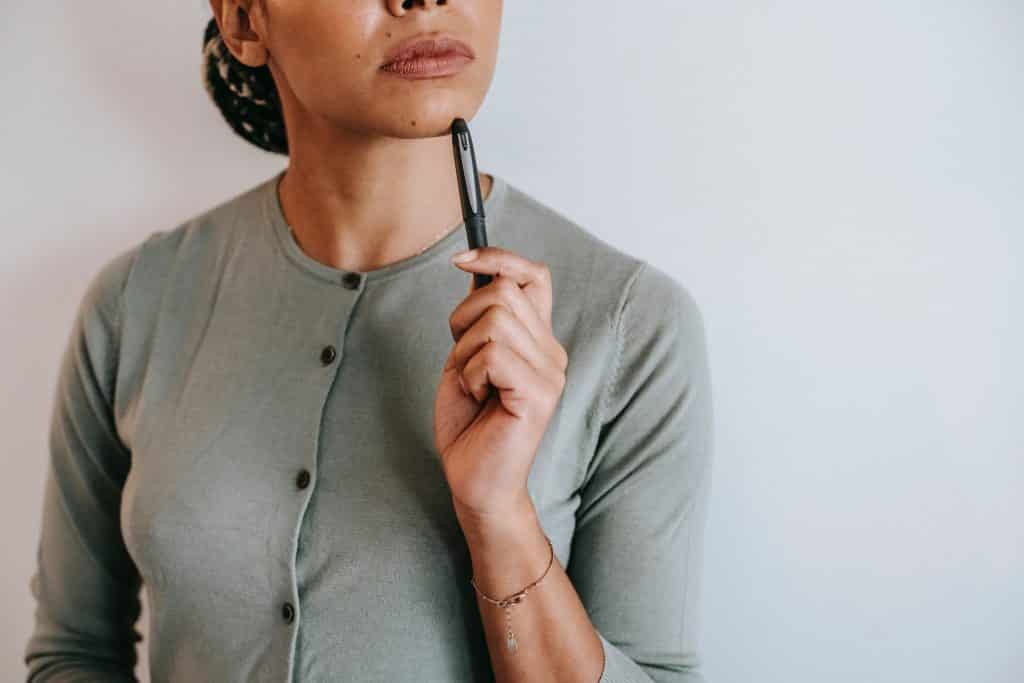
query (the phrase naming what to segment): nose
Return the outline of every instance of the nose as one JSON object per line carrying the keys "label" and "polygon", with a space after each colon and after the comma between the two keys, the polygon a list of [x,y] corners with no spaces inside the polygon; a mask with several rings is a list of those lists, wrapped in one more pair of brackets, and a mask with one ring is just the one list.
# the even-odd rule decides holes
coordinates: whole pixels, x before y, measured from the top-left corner
{"label": "nose", "polygon": [[408,10],[418,5],[426,8],[430,8],[439,5],[446,5],[448,0],[389,0],[393,10]]}

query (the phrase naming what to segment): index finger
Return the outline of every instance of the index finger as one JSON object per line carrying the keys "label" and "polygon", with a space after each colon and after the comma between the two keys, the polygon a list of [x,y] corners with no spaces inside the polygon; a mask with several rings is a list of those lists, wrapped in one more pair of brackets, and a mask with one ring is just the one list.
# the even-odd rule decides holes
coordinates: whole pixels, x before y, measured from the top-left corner
{"label": "index finger", "polygon": [[[504,248],[493,246],[486,246],[462,252],[468,254],[477,254],[472,260],[459,262],[452,258],[452,263],[458,267],[476,273],[486,273],[511,279],[520,286],[533,303],[540,316],[550,324],[551,320],[552,295],[549,269],[545,265],[531,260]],[[470,291],[476,288],[473,284]]]}

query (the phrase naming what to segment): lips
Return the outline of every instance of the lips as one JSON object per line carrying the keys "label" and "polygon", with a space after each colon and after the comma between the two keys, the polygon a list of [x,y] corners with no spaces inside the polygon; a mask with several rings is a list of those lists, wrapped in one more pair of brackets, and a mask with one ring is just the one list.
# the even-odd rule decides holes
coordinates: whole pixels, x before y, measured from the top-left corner
{"label": "lips", "polygon": [[436,58],[456,56],[460,56],[472,59],[476,56],[467,44],[448,35],[437,33],[416,35],[399,43],[386,56],[381,68],[401,62],[422,58]]}

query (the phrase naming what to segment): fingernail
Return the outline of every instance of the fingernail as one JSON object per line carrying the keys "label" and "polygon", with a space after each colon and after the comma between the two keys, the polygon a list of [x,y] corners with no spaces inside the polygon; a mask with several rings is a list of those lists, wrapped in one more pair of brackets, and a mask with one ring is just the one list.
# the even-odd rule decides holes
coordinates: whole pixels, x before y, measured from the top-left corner
{"label": "fingernail", "polygon": [[462,263],[470,261],[477,257],[478,253],[474,248],[470,250],[464,250],[453,255],[452,262]]}
{"label": "fingernail", "polygon": [[464,394],[468,396],[469,394],[468,390],[467,390],[463,380],[461,376],[458,376],[458,380]]}

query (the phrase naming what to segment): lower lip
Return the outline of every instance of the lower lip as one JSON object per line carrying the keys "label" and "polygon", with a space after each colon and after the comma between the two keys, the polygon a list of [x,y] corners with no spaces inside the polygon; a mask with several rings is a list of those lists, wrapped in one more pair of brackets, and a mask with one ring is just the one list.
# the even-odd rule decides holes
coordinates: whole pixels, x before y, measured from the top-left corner
{"label": "lower lip", "polygon": [[380,70],[406,79],[415,80],[441,77],[453,75],[461,71],[473,59],[459,53],[452,52],[430,57],[420,57],[384,65]]}

